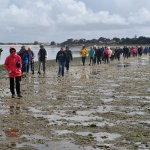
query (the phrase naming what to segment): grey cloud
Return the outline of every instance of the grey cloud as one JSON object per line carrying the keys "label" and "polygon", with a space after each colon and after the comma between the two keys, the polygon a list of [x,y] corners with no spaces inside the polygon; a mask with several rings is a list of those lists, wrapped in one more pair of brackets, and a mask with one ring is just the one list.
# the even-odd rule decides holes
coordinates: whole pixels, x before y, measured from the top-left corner
{"label": "grey cloud", "polygon": [[[59,39],[63,39],[72,35],[76,37],[81,36],[76,33],[80,33],[84,35],[98,35],[95,33],[103,33],[104,36],[106,32],[110,36],[117,33],[118,35],[121,31],[124,33],[129,34],[128,31],[132,29],[134,30],[140,26],[142,28],[141,33],[144,33],[144,27],[150,25],[150,12],[146,5],[145,7],[141,1],[141,0],[107,0],[95,0],[91,2],[91,0],[30,0],[0,0],[0,6],[1,10],[0,17],[0,21],[1,33],[6,34],[13,34],[12,40],[24,40],[25,38],[29,39],[38,40]],[[19,38],[20,34],[24,34],[24,38]],[[29,38],[30,33],[32,35]],[[6,35],[4,39],[7,39]],[[60,36],[58,39],[58,34]],[[2,38],[1,34],[0,38]]]}

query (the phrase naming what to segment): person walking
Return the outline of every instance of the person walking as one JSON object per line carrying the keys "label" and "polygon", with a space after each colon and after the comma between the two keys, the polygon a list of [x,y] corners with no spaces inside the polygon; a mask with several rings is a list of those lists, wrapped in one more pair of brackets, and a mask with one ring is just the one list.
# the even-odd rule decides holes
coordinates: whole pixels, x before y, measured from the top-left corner
{"label": "person walking", "polygon": [[92,65],[93,65],[94,61],[95,50],[94,52],[94,50],[91,46],[89,52],[90,61],[89,66]]}
{"label": "person walking", "polygon": [[80,54],[81,54],[83,66],[85,66],[86,57],[88,53],[88,52],[85,46],[84,45],[81,49]]}
{"label": "person walking", "polygon": [[16,87],[16,92],[18,97],[22,97],[20,87],[21,75],[22,61],[20,56],[16,53],[16,49],[14,47],[10,47],[10,55],[6,57],[5,61],[4,66],[8,73],[10,81],[10,91],[12,95],[12,98],[15,98],[15,89]]}
{"label": "person walking", "polygon": [[41,74],[41,64],[43,68],[43,72],[45,75],[46,67],[46,62],[47,56],[47,52],[43,45],[40,45],[40,49],[38,53],[38,61],[39,63],[38,74]]}
{"label": "person walking", "polygon": [[128,60],[129,54],[129,48],[126,46],[124,46],[123,51],[123,55],[124,59],[127,58]]}
{"label": "person walking", "polygon": [[22,45],[21,49],[18,54],[19,54],[22,60],[22,75],[25,77],[26,76],[28,72],[29,58],[29,54],[24,45],[23,47]]}
{"label": "person walking", "polygon": [[33,75],[34,73],[34,53],[29,46],[28,50],[29,58],[28,69],[27,67],[29,73],[29,68],[31,68],[31,71]]}
{"label": "person walking", "polygon": [[103,54],[105,65],[107,62],[107,65],[110,61],[110,50],[107,46],[103,52]]}
{"label": "person walking", "polygon": [[58,72],[58,78],[60,76],[64,76],[64,67],[67,59],[66,54],[62,47],[61,47],[56,56],[56,62],[58,62],[58,67],[59,65]]}
{"label": "person walking", "polygon": [[70,64],[69,66],[70,61],[72,61],[73,60],[72,53],[68,46],[66,46],[66,51],[65,49],[66,57],[66,62],[65,66],[67,71],[69,70],[69,68]]}

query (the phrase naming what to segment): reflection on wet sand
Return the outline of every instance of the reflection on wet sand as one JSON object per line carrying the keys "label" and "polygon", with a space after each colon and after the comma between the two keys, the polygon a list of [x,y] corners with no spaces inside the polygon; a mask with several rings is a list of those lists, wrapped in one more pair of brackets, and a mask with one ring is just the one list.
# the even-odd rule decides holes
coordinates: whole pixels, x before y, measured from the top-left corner
{"label": "reflection on wet sand", "polygon": [[21,107],[19,102],[15,103],[17,102],[12,102],[10,105],[10,113],[11,115],[20,114],[21,110]]}

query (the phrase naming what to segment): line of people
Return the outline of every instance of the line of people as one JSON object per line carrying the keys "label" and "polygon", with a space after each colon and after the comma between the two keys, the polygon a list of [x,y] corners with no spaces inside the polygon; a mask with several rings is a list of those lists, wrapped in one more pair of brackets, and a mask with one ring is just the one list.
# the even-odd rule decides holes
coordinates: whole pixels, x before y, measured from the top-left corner
{"label": "line of people", "polygon": [[91,46],[89,52],[85,46],[84,45],[81,49],[80,54],[81,54],[83,66],[85,66],[85,62],[88,55],[90,59],[90,61],[89,65],[97,64],[101,64],[102,62],[103,61],[108,64],[110,61],[111,54],[112,52],[110,48],[108,47],[104,47],[106,48],[102,47],[102,48],[94,46],[92,48]]}
{"label": "line of people", "polygon": [[121,47],[111,47],[113,48],[107,47],[98,47],[96,46],[90,47],[89,52],[85,46],[83,46],[80,51],[83,67],[85,64],[85,62],[88,55],[90,60],[89,65],[100,64],[103,62],[106,64],[110,63],[110,61],[114,61],[112,60],[117,59],[119,61],[120,61],[120,57],[122,54],[124,59],[128,58],[127,59],[132,56],[134,57],[139,56],[141,57],[143,53],[144,54],[146,55],[149,54],[150,56],[150,47],[144,47],[144,48],[141,46],[134,47],[130,47],[124,46],[123,48]]}
{"label": "line of people", "polygon": [[[22,46],[19,52],[17,53],[15,48],[14,47],[10,47],[10,54],[6,59],[4,65],[6,70],[7,70],[10,80],[10,89],[13,99],[16,95],[17,92],[17,97],[22,97],[20,87],[21,76],[26,76],[29,72],[29,68],[31,68],[31,71],[33,75],[34,73],[34,54],[30,47],[26,50],[25,46]],[[125,59],[132,56],[133,54],[133,57],[138,56],[142,56],[143,52],[146,56],[149,53],[150,56],[150,48],[146,47],[145,48],[141,47],[126,47],[126,46],[122,48],[118,47],[114,48],[106,47],[101,47],[93,46],[95,47],[90,47],[89,52],[85,46],[83,46],[80,52],[82,59],[83,66],[85,66],[85,64],[87,56],[89,56],[90,60],[90,61],[89,65],[100,64],[103,62],[107,64],[111,61],[115,59],[121,60],[120,59],[120,55],[122,54],[124,58]],[[63,47],[62,46],[56,55],[56,62],[58,62],[58,77],[63,76],[64,76],[64,71],[66,66],[66,70],[68,71],[70,66],[70,61],[73,61],[72,52],[67,45],[65,51]],[[43,69],[43,71],[44,75],[45,74],[46,68],[47,52],[43,45],[40,45],[40,48],[38,54],[38,74],[41,74],[41,65]],[[16,88],[16,92],[15,91]]]}

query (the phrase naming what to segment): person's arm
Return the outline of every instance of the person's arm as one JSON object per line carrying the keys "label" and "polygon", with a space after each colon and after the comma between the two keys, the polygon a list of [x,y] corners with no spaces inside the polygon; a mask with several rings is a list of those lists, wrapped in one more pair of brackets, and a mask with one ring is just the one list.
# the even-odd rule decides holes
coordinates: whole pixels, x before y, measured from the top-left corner
{"label": "person's arm", "polygon": [[1,49],[0,47],[0,53],[3,51],[2,47]]}
{"label": "person's arm", "polygon": [[32,59],[34,59],[35,55],[34,57],[34,53],[35,52],[31,51]]}
{"label": "person's arm", "polygon": [[45,51],[45,58],[48,58],[48,54],[46,50]]}
{"label": "person's arm", "polygon": [[59,51],[56,56],[56,63],[58,59],[58,55]]}
{"label": "person's arm", "polygon": [[9,58],[7,57],[4,63],[4,66],[8,73],[11,73],[11,69],[9,65]]}

